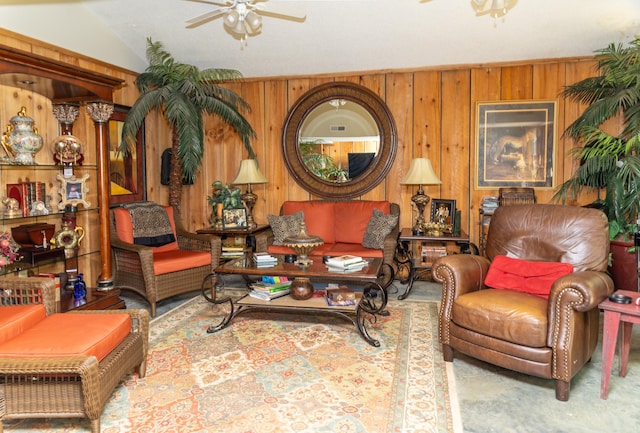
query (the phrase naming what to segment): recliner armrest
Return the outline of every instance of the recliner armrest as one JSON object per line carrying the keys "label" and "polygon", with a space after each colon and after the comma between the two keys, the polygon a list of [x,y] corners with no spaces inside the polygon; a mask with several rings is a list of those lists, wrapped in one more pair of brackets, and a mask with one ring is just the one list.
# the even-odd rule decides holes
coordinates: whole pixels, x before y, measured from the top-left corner
{"label": "recliner armrest", "polygon": [[562,277],[555,281],[551,288],[549,296],[549,301],[550,305],[559,305],[558,310],[564,310],[566,305],[570,305],[575,310],[581,312],[588,311],[594,308],[615,290],[613,281],[610,276],[603,272],[591,271],[578,271]]}
{"label": "recliner armrest", "polygon": [[488,271],[490,263],[486,257],[482,256],[467,254],[454,254],[442,257],[436,260],[432,267],[432,276],[435,281],[442,283],[443,287],[443,303],[448,296],[452,300],[465,293],[476,291],[484,287],[484,280]]}

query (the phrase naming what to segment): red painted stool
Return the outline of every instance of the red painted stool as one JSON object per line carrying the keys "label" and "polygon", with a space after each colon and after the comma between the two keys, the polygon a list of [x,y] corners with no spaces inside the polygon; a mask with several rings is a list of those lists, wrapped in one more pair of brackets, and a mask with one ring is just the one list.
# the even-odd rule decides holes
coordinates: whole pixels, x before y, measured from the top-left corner
{"label": "red painted stool", "polygon": [[629,356],[630,343],[633,324],[640,324],[640,307],[637,303],[640,297],[640,293],[631,291],[619,290],[614,294],[628,296],[632,300],[630,304],[617,303],[607,299],[598,305],[604,312],[603,337],[601,384],[601,399],[607,399],[608,389],[618,332],[620,325],[620,321],[622,324],[619,372],[619,376],[625,377],[627,372],[627,367]]}

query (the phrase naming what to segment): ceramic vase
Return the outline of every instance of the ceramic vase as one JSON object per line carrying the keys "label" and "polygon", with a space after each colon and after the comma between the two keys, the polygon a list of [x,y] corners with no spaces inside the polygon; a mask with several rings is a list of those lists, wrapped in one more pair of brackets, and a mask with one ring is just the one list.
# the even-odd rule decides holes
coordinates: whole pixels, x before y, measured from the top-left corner
{"label": "ceramic vase", "polygon": [[30,117],[26,115],[26,108],[22,107],[21,111],[10,119],[10,123],[13,127],[9,139],[14,156],[13,161],[18,164],[30,165],[35,164],[34,154],[42,148],[43,144],[42,138],[34,129],[34,120]]}
{"label": "ceramic vase", "polygon": [[290,286],[290,297],[297,300],[304,300],[309,299],[313,296],[314,288],[309,279],[310,278],[296,277]]}

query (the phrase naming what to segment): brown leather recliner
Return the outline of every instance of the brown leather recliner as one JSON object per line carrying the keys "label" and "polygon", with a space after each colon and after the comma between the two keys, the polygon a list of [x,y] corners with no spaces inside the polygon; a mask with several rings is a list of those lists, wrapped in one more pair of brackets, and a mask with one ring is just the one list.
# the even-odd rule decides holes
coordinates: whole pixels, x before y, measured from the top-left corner
{"label": "brown leather recliner", "polygon": [[[492,217],[487,240],[486,257],[462,254],[446,256],[437,260],[432,271],[434,279],[444,285],[439,325],[444,361],[452,362],[454,349],[489,363],[537,377],[555,379],[556,399],[568,401],[571,379],[590,358],[597,344],[599,332],[599,315],[598,304],[614,290],[613,281],[606,273],[609,253],[608,223],[604,214],[599,210],[568,206],[540,204],[499,207]],[[564,262],[574,265],[574,272],[559,278],[552,285],[548,299],[527,293],[489,288],[483,284],[492,259],[498,255],[533,261]]]}

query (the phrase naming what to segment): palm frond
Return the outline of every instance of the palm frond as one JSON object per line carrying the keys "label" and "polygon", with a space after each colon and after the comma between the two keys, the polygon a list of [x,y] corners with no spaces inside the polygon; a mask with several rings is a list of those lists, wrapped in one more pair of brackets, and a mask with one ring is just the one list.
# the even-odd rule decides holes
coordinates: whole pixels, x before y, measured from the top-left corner
{"label": "palm frond", "polygon": [[237,132],[251,159],[256,157],[250,142],[257,135],[242,113],[250,111],[249,104],[238,95],[230,90],[217,84],[238,80],[243,76],[238,70],[219,68],[200,69],[196,66],[180,63],[164,48],[161,42],[155,42],[148,38],[146,52],[149,64],[146,70],[136,78],[136,84],[141,94],[127,117],[123,131],[123,147],[134,145],[137,131],[150,111],[156,110],[162,113],[173,127],[178,139],[178,148],[177,157],[186,180],[193,181],[201,165],[204,152],[203,112],[217,116]]}

